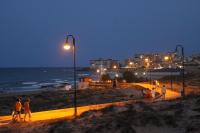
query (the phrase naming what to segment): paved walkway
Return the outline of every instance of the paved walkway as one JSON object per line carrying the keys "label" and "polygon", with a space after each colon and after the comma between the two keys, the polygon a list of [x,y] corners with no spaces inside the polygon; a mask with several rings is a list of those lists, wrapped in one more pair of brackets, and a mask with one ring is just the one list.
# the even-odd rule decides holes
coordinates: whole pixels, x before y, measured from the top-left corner
{"label": "paved walkway", "polygon": [[[166,90],[166,94],[165,99],[168,100],[177,98],[181,96],[180,93],[167,89]],[[134,85],[138,85],[144,87],[145,88],[149,88],[151,90],[152,89],[152,85],[151,85],[147,83],[133,83]],[[161,94],[161,88],[159,87],[158,89],[157,87],[155,91]]]}
{"label": "paved walkway", "polygon": [[[55,119],[68,117],[69,118],[74,116],[74,108],[68,108],[64,109],[53,110],[38,112],[32,113],[32,116],[31,121],[33,122],[37,121],[41,121]],[[77,116],[78,116],[83,113],[90,110],[99,110],[107,107],[111,105],[123,105],[127,103],[133,102],[136,100],[131,100],[129,101],[117,102],[101,104],[93,105],[84,106],[80,107],[77,107]],[[9,124],[11,121],[11,115],[9,116],[0,116],[0,126],[3,125]],[[22,119],[24,115],[22,113]]]}
{"label": "paved walkway", "polygon": [[[42,121],[46,120],[62,118],[67,117],[73,117],[74,112],[74,108],[68,108],[64,109],[53,110],[38,112],[32,113],[32,117],[31,121],[33,122],[38,121]],[[79,115],[87,111],[92,110],[98,110],[102,109],[111,105],[123,105],[127,103],[129,103],[134,101],[136,100],[131,100],[129,101],[117,102],[101,104],[93,105],[84,106],[80,107],[77,108],[77,115]],[[166,95],[166,99],[173,99],[179,97],[180,97],[180,93],[175,92],[168,89],[167,88]],[[11,121],[11,116],[0,116],[0,126],[3,125],[9,124]],[[134,83],[134,85],[138,85],[147,88],[151,88],[150,84],[144,83]],[[160,88],[159,88],[155,90],[160,93]],[[23,118],[23,115],[22,116]]]}

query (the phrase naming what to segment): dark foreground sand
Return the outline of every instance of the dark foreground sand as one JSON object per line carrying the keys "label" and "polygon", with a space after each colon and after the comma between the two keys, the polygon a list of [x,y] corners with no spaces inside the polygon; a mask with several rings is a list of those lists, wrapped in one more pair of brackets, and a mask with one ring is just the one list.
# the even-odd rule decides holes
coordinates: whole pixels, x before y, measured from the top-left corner
{"label": "dark foreground sand", "polygon": [[19,123],[0,128],[0,132],[11,133],[58,133],[71,133],[69,132],[78,133],[200,133],[200,96],[188,96],[188,97],[184,99],[179,99],[168,101],[163,101],[151,103],[137,102],[138,103],[127,104],[123,106],[111,106],[107,108],[101,110],[85,112],[81,116],[76,119],[63,119],[48,121],[39,122],[31,123]]}

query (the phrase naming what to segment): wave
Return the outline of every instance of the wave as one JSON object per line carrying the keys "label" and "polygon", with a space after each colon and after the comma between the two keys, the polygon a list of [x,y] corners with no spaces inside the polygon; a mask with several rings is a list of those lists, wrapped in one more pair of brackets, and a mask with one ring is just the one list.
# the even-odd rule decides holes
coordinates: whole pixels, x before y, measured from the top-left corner
{"label": "wave", "polygon": [[28,82],[22,82],[22,85],[33,85],[38,83],[36,82],[34,82],[30,81]]}

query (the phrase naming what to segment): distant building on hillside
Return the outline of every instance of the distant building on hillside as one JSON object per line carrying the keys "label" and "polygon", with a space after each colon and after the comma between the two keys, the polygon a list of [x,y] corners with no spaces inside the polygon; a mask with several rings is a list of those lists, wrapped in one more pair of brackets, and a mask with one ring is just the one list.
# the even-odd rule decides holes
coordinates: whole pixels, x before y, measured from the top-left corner
{"label": "distant building on hillside", "polygon": [[90,60],[90,68],[95,70],[98,69],[102,68],[105,69],[112,69],[119,68],[119,61],[118,60],[108,59],[99,58],[99,59]]}
{"label": "distant building on hillside", "polygon": [[174,52],[169,52],[167,53],[149,53],[137,54],[133,57],[125,60],[124,67],[127,68],[141,68],[154,69],[171,68],[175,68],[180,67],[181,63],[181,57]]}

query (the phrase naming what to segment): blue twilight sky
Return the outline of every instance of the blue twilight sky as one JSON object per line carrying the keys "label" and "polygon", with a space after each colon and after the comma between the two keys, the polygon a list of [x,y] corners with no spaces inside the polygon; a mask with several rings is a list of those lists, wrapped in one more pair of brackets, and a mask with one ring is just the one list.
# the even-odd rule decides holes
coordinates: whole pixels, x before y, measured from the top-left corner
{"label": "blue twilight sky", "polygon": [[90,59],[101,57],[106,58],[113,58],[121,60],[142,52],[161,52],[174,50],[176,44],[183,44],[186,50],[186,54],[200,53],[200,0],[0,0],[0,67],[13,67],[52,66],[72,66],[72,53],[64,51],[61,46],[66,34],[73,34],[77,40],[78,52],[77,57],[79,66],[87,66]]}

